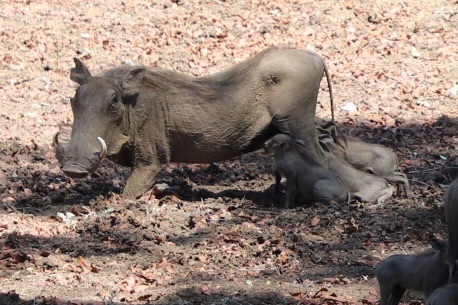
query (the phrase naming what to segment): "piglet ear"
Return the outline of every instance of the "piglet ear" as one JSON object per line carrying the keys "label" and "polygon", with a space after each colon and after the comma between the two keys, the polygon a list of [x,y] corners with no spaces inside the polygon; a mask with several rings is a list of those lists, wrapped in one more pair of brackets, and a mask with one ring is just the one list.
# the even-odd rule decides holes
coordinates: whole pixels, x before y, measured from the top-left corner
{"label": "piglet ear", "polygon": [[74,58],[75,66],[75,67],[71,69],[70,75],[70,79],[73,81],[77,82],[78,84],[82,85],[86,83],[92,78],[91,74],[88,69],[84,64],[82,61],[77,58]]}
{"label": "piglet ear", "polygon": [[447,242],[442,240],[440,240],[436,238],[433,238],[428,241],[428,242],[434,250],[441,250],[448,246]]}
{"label": "piglet ear", "polygon": [[121,85],[124,98],[125,97],[130,98],[138,96],[143,78],[143,73],[140,73],[146,70],[144,69],[146,68],[138,68],[131,71],[130,71],[123,76]]}

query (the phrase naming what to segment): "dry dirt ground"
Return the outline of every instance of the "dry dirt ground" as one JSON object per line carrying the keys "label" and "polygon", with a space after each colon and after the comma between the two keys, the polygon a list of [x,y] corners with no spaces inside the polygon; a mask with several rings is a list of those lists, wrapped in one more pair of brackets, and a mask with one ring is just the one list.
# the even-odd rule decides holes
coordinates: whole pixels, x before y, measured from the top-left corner
{"label": "dry dirt ground", "polygon": [[[241,305],[264,304],[377,304],[378,290],[373,268],[381,259],[396,253],[409,254],[427,249],[431,237],[445,238],[443,195],[446,187],[455,176],[458,139],[455,107],[458,93],[458,2],[454,0],[421,1],[405,0],[370,1],[342,0],[305,1],[261,0],[44,1],[3,0],[0,8],[0,89],[0,304],[220,304]],[[260,151],[218,164],[172,164],[157,179],[170,187],[156,197],[129,201],[120,196],[130,170],[106,161],[87,179],[73,180],[61,173],[50,142],[55,131],[71,129],[72,117],[69,101],[76,87],[68,77],[73,57],[80,57],[94,73],[125,63],[143,64],[163,69],[173,69],[194,75],[212,74],[272,45],[313,49],[324,57],[331,72],[335,94],[337,121],[345,133],[393,148],[412,185],[414,198],[393,197],[383,209],[372,210],[367,203],[354,202],[340,206],[315,205],[284,210],[280,208],[285,196],[274,196],[272,172],[274,165],[270,157]],[[322,90],[316,110],[319,115],[329,118],[328,91]],[[408,292],[403,300],[404,304],[422,304],[421,294]]]}

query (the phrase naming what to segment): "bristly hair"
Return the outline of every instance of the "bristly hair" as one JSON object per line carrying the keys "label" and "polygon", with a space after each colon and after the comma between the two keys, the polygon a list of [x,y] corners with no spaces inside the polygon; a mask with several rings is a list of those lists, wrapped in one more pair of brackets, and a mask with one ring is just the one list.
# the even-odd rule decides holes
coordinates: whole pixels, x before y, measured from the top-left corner
{"label": "bristly hair", "polygon": [[251,76],[255,68],[266,54],[279,49],[272,47],[247,60],[219,73],[201,77],[194,77],[178,72],[166,70],[154,70],[147,67],[137,66],[131,66],[125,65],[105,72],[103,76],[117,78],[121,78],[130,71],[140,68],[144,68],[145,72],[143,75],[143,85],[159,88],[173,94],[174,92],[183,94],[183,90],[211,99],[218,98],[222,92],[226,91],[227,87],[236,84],[244,84]]}

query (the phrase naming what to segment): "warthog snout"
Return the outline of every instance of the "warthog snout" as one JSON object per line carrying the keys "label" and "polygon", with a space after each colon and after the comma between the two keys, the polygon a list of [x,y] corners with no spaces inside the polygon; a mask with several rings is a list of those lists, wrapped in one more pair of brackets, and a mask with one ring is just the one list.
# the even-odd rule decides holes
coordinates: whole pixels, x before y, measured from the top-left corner
{"label": "warthog snout", "polygon": [[91,153],[83,152],[82,146],[79,145],[75,147],[71,145],[73,143],[59,143],[59,131],[53,136],[53,144],[56,148],[56,154],[61,166],[62,171],[71,178],[83,178],[96,169],[100,161],[106,157],[107,153],[107,146],[105,141],[101,137],[97,137],[97,139],[100,143],[101,147],[100,151]]}
{"label": "warthog snout", "polygon": [[89,171],[84,168],[82,164],[70,162],[67,162],[61,169],[66,175],[72,178],[82,178],[86,177],[89,173]]}

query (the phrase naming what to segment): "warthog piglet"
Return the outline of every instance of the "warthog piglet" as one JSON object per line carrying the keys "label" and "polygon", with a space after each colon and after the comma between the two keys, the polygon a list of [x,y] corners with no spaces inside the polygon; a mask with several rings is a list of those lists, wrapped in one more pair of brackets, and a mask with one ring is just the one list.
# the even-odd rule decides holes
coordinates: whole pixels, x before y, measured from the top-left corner
{"label": "warthog piglet", "polygon": [[315,162],[300,149],[304,146],[303,140],[296,140],[285,134],[280,134],[273,137],[267,144],[267,151],[275,157],[278,172],[286,178],[286,201],[283,207],[288,208],[290,204],[294,204],[299,194],[306,200],[313,200],[328,203],[335,202],[340,203],[348,201],[350,195],[348,190],[343,184],[330,170]]}
{"label": "warthog piglet", "polygon": [[457,270],[458,250],[458,180],[454,180],[450,185],[447,190],[445,198],[445,212],[449,241],[448,259],[449,263],[449,283]]}
{"label": "warthog piglet", "polygon": [[343,134],[333,122],[324,122],[321,127],[317,127],[320,140],[328,143],[333,152],[345,160],[357,169],[376,175],[383,178],[389,182],[399,185],[399,189],[403,190],[407,198],[412,196],[407,176],[400,170],[397,156],[393,150],[382,145],[367,143],[356,139],[348,138]]}
{"label": "warthog piglet", "polygon": [[447,283],[448,279],[448,265],[446,261],[447,246],[446,242],[432,241],[433,249],[418,254],[410,255],[393,255],[382,261],[378,265],[376,269],[376,277],[379,283],[380,289],[380,305],[395,305],[399,304],[401,298],[407,289],[422,291],[426,298],[437,288]]}
{"label": "warthog piglet", "polygon": [[435,290],[428,298],[426,302],[426,305],[458,305],[458,284],[456,283],[452,283],[447,285],[446,285]]}

